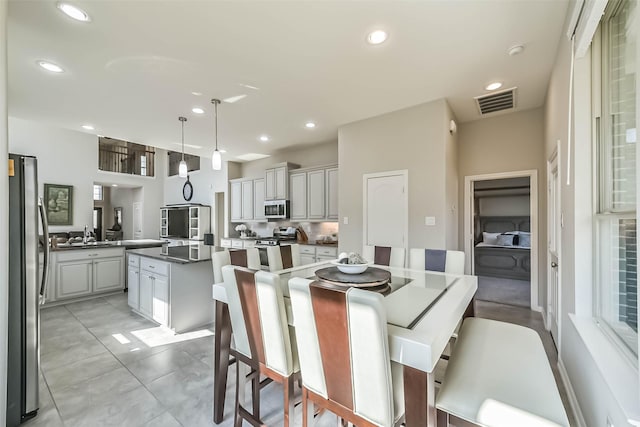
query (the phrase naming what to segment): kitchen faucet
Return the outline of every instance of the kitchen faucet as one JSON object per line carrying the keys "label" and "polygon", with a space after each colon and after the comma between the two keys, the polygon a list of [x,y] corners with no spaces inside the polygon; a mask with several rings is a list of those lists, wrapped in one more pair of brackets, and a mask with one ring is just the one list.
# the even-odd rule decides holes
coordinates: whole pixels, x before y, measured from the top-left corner
{"label": "kitchen faucet", "polygon": [[86,224],[84,227],[83,244],[87,244],[88,242],[88,227]]}

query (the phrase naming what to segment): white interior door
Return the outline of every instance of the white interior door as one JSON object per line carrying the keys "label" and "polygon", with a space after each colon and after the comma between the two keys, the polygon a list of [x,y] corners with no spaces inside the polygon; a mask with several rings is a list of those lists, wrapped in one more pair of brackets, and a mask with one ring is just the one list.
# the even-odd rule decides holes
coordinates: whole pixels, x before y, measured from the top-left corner
{"label": "white interior door", "polygon": [[548,163],[548,217],[547,221],[548,227],[548,260],[549,264],[547,270],[548,279],[547,300],[547,316],[548,326],[552,336],[557,346],[559,343],[559,318],[558,320],[560,292],[559,254],[561,226],[560,221],[560,183],[558,169],[557,155],[554,155]]}
{"label": "white interior door", "polygon": [[143,210],[141,202],[133,202],[133,239],[143,239]]}
{"label": "white interior door", "polygon": [[376,174],[369,174],[364,176],[364,222],[363,244],[406,248],[408,241],[407,230],[408,214],[407,175],[405,171]]}

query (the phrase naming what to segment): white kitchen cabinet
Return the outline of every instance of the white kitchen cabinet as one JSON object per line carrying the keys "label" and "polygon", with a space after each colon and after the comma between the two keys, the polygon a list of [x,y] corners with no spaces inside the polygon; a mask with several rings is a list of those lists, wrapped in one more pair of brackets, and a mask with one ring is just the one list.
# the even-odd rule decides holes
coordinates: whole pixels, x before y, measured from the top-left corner
{"label": "white kitchen cabinet", "polygon": [[290,170],[298,168],[300,166],[293,164],[284,162],[279,164],[274,165],[270,168],[265,170],[265,200],[288,200],[290,195],[288,175]]}
{"label": "white kitchen cabinet", "polygon": [[254,217],[254,203],[253,180],[248,180],[241,182],[242,202],[242,214],[241,216],[243,221],[252,220]]}
{"label": "white kitchen cabinet", "polygon": [[328,166],[326,167],[318,167],[296,170],[290,174],[290,194],[291,196],[290,219],[294,221],[314,221],[316,222],[330,220],[336,221],[338,218],[338,168],[334,166]]}
{"label": "white kitchen cabinet", "polygon": [[312,264],[316,262],[315,260],[315,256],[311,255],[304,254],[300,254],[300,259],[301,265]]}
{"label": "white kitchen cabinet", "polygon": [[123,257],[113,257],[111,258],[96,259],[93,264],[93,291],[108,291],[122,289],[123,285],[122,279],[124,272],[124,261]]}
{"label": "white kitchen cabinet", "polygon": [[84,296],[92,294],[93,270],[93,260],[88,260],[66,261],[57,264],[56,273],[56,282],[58,285],[56,294],[56,298],[59,299]]}
{"label": "white kitchen cabinet", "polygon": [[127,256],[127,263],[128,267],[127,274],[128,300],[128,305],[135,310],[139,310],[140,282],[140,256],[129,254]]}
{"label": "white kitchen cabinet", "polygon": [[140,300],[140,272],[139,268],[129,266],[127,282],[128,284],[128,305],[134,309],[139,310]]}
{"label": "white kitchen cabinet", "polygon": [[321,219],[325,218],[325,201],[326,197],[325,192],[325,170],[321,170],[311,171],[307,173],[307,183],[308,187],[307,192],[307,217],[310,219]]}
{"label": "white kitchen cabinet", "polygon": [[232,246],[232,239],[225,238],[221,238],[223,239],[220,239],[220,246],[224,248],[231,248]]}
{"label": "white kitchen cabinet", "polygon": [[211,220],[211,210],[210,206],[189,206],[189,239],[194,240],[204,240],[204,234],[210,232]]}
{"label": "white kitchen cabinet", "polygon": [[338,168],[330,168],[326,170],[326,218],[332,220],[338,220],[339,216],[338,205],[338,195],[339,187],[338,182],[339,172]]}
{"label": "white kitchen cabinet", "polygon": [[292,173],[290,176],[290,188],[291,192],[290,209],[290,219],[295,220],[303,220],[307,218],[307,174],[303,172],[301,173]]}
{"label": "white kitchen cabinet", "polygon": [[154,274],[153,287],[152,316],[153,320],[163,325],[168,325],[169,321],[169,280],[167,276],[155,275]]}
{"label": "white kitchen cabinet", "polygon": [[231,190],[230,194],[231,204],[231,222],[235,221],[237,222],[242,221],[242,206],[243,202],[242,195],[242,182],[236,181],[231,183]]}
{"label": "white kitchen cabinet", "polygon": [[153,287],[154,277],[149,273],[144,271],[140,271],[140,275],[139,300],[139,312],[151,319],[153,315]]}
{"label": "white kitchen cabinet", "polygon": [[238,239],[232,239],[232,243],[231,247],[237,249],[242,249],[244,246],[244,244],[242,240]]}
{"label": "white kitchen cabinet", "polygon": [[70,250],[54,251],[51,255],[51,270],[53,278],[49,284],[53,298],[47,298],[45,302],[49,302],[89,296],[102,293],[123,290],[125,285],[124,258],[124,248],[111,248],[89,249],[84,248]]}
{"label": "white kitchen cabinet", "polygon": [[253,194],[254,200],[253,204],[254,210],[254,216],[253,216],[255,220],[262,220],[266,219],[264,210],[265,192],[265,179],[254,179],[253,182]]}

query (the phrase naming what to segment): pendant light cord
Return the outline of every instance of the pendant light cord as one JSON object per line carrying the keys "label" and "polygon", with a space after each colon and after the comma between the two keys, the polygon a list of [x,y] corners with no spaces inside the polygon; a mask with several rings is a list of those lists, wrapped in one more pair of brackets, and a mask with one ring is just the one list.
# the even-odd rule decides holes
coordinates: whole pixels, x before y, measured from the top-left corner
{"label": "pendant light cord", "polygon": [[182,147],[182,161],[184,161],[184,122],[188,121],[186,117],[179,116],[179,120],[181,123],[181,129]]}
{"label": "pendant light cord", "polygon": [[216,145],[215,149],[217,152],[218,148],[218,105],[219,101],[215,100],[214,104],[215,108],[215,141]]}

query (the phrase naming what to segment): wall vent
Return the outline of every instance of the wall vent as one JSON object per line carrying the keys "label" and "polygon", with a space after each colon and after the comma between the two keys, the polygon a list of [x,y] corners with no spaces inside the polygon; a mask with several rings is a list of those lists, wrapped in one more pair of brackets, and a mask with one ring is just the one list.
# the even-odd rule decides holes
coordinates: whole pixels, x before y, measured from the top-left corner
{"label": "wall vent", "polygon": [[483,115],[505,110],[514,109],[516,104],[516,88],[515,87],[506,90],[476,97],[474,98],[476,102],[480,114]]}

